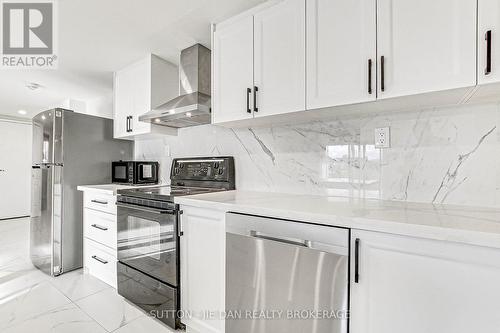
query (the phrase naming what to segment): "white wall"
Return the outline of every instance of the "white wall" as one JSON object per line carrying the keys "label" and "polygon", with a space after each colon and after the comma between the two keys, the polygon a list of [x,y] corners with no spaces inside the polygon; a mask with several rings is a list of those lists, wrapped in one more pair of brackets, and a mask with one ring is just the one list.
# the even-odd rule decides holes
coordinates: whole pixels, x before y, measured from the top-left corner
{"label": "white wall", "polygon": [[30,190],[31,178],[31,162],[32,130],[31,123],[22,122],[13,120],[0,119],[0,170],[5,170],[0,172],[0,219],[7,218],[30,215],[30,200],[31,194]]}
{"label": "white wall", "polygon": [[[171,158],[167,153],[170,149],[172,157],[194,156],[233,155],[236,161],[237,189],[249,190],[347,196],[354,197],[500,207],[500,144],[499,140],[500,104],[484,104],[445,108],[340,118],[328,122],[316,121],[305,124],[260,128],[227,129],[210,125],[182,129],[177,137],[165,137],[157,140],[137,141],[135,147],[136,158],[159,160],[162,165],[162,180],[168,182]],[[392,148],[383,150],[374,149],[374,128],[390,126],[392,134]]]}

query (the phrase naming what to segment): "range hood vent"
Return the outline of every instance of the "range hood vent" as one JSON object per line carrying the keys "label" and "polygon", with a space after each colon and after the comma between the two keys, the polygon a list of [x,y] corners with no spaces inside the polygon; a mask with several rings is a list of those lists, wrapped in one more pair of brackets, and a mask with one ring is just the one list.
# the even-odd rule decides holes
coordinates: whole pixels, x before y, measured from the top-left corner
{"label": "range hood vent", "polygon": [[211,51],[207,48],[199,44],[197,44],[181,51],[181,55],[179,72],[180,76],[180,96],[173,99],[167,102],[139,117],[140,121],[176,128],[187,127],[211,123],[211,58]]}

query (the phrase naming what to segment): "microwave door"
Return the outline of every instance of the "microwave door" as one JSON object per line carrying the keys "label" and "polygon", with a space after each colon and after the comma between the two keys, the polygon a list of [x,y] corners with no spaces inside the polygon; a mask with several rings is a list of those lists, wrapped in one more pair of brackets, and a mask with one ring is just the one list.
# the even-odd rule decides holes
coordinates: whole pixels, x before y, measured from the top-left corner
{"label": "microwave door", "polygon": [[154,183],[157,181],[158,167],[157,163],[151,163],[147,162],[149,163],[138,163],[137,166],[137,177],[136,179],[138,183]]}
{"label": "microwave door", "polygon": [[113,182],[118,183],[128,183],[128,163],[124,163],[116,162],[112,164],[112,178]]}

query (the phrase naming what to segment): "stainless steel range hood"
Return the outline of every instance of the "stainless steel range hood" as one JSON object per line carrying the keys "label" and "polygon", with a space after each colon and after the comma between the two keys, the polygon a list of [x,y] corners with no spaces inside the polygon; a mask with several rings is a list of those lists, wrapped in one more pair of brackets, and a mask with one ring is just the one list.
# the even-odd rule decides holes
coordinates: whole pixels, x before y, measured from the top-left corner
{"label": "stainless steel range hood", "polygon": [[140,121],[148,122],[175,128],[180,128],[211,123],[211,99],[210,95],[211,87],[211,51],[207,48],[199,44],[197,44],[181,51],[179,75],[180,73],[180,96],[173,99],[167,102],[139,117]]}

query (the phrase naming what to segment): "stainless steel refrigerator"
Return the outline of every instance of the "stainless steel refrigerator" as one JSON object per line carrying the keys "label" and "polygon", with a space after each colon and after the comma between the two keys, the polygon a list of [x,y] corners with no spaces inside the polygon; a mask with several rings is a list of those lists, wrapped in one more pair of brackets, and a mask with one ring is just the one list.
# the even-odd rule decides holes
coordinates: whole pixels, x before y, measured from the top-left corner
{"label": "stainless steel refrigerator", "polygon": [[55,276],[82,267],[83,253],[83,202],[82,193],[77,190],[77,185],[111,183],[111,162],[117,160],[130,160],[133,154],[133,142],[113,139],[113,120],[77,113],[62,109],[53,109],[41,113],[33,118],[33,153],[31,199],[30,254],[33,264],[47,274]]}

